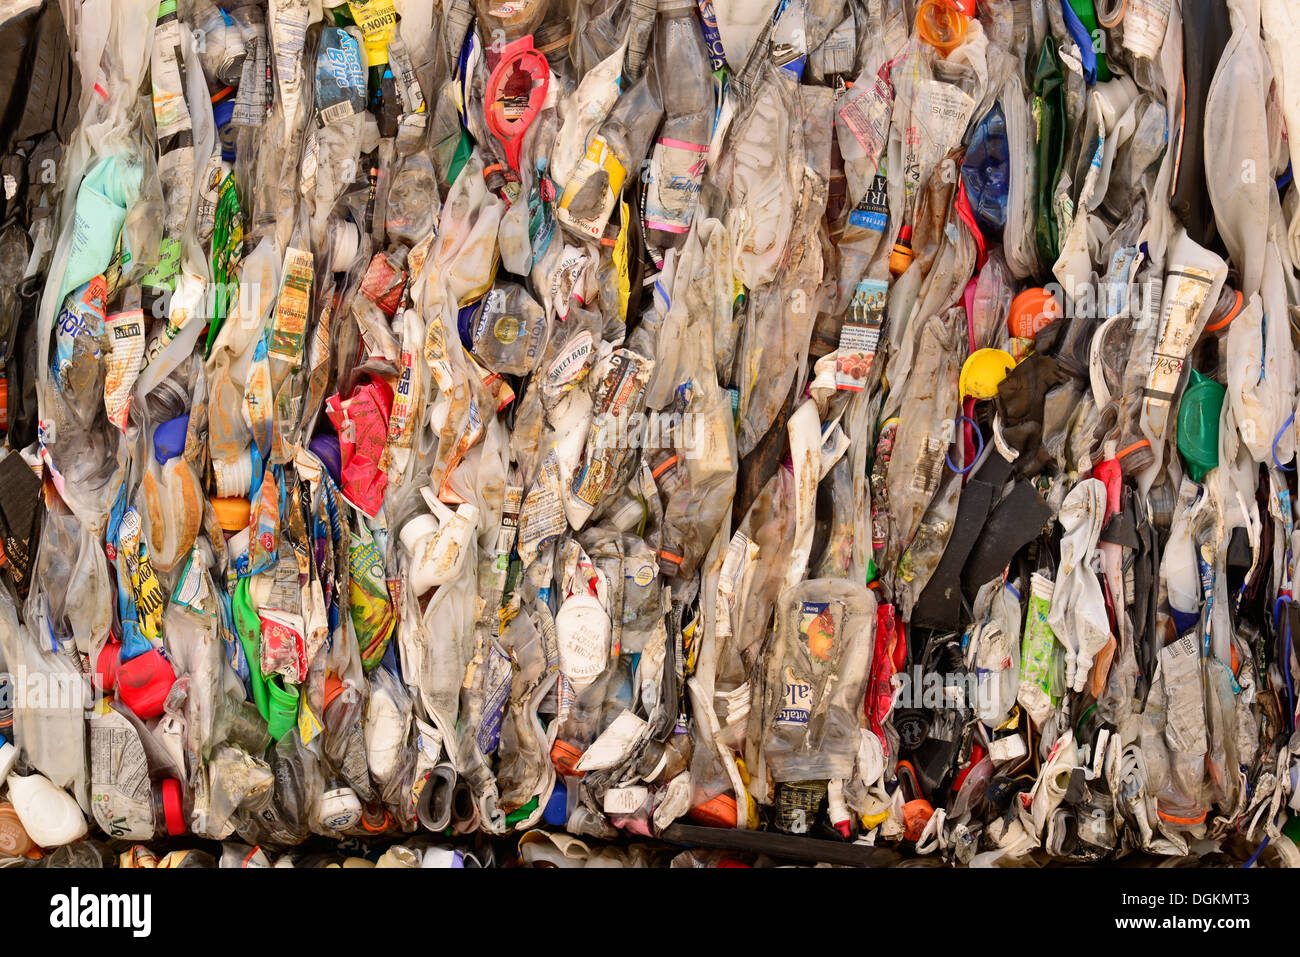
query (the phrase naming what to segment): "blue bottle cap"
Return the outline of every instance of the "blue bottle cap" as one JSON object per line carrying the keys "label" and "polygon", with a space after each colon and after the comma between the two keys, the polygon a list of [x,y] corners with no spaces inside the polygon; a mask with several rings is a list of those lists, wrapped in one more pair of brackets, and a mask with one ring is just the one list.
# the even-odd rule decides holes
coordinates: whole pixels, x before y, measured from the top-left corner
{"label": "blue bottle cap", "polygon": [[557,776],[554,787],[543,813],[543,819],[553,827],[563,827],[567,820],[567,790],[562,779]]}
{"label": "blue bottle cap", "polygon": [[157,426],[154,435],[155,456],[159,464],[163,465],[183,452],[185,445],[188,428],[189,413],[185,413]]}

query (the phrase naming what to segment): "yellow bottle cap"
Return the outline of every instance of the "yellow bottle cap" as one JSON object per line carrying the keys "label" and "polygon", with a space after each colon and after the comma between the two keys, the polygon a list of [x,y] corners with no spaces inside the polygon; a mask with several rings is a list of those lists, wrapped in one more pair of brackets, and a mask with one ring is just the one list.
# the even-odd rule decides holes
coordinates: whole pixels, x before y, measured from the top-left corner
{"label": "yellow bottle cap", "polygon": [[1010,354],[1000,349],[986,348],[978,350],[970,355],[962,367],[959,382],[959,389],[962,397],[971,396],[981,400],[993,398],[997,393],[998,384],[1005,378],[1008,371],[1016,366],[1016,361]]}

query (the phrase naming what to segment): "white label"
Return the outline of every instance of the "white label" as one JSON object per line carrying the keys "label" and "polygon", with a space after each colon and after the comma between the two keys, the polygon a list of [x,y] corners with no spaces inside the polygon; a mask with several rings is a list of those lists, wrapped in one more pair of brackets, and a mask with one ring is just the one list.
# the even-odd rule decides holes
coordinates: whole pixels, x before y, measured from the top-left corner
{"label": "white label", "polygon": [[645,803],[649,793],[647,788],[643,786],[631,786],[612,789],[606,792],[603,804],[605,814],[632,814]]}

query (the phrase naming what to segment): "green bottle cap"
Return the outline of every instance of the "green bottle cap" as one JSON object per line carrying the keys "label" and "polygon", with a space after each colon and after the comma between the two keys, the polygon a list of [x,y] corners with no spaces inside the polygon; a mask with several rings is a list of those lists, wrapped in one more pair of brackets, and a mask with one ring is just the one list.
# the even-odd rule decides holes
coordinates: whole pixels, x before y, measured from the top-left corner
{"label": "green bottle cap", "polygon": [[160,20],[166,16],[176,13],[176,0],[162,0],[158,9],[157,19]]}

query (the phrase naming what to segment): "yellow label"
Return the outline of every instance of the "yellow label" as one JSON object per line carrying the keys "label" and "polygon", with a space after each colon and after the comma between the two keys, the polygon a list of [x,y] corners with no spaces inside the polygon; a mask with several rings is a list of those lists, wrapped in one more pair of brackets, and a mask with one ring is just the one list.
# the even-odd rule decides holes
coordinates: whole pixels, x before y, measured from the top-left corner
{"label": "yellow label", "polygon": [[628,265],[628,230],[627,225],[630,220],[630,211],[627,202],[620,202],[620,220],[623,225],[612,252],[612,261],[616,269],[619,299],[619,316],[625,323],[630,293],[630,281]]}
{"label": "yellow label", "polygon": [[311,308],[310,300],[314,273],[314,261],[311,252],[290,247],[286,252],[283,274],[268,349],[269,356],[297,366],[302,357],[306,328]]}
{"label": "yellow label", "polygon": [[[557,212],[557,218],[572,228],[592,238],[599,239],[620,194],[626,177],[626,170],[601,136],[595,136],[564,189]],[[570,205],[591,178],[602,170],[606,173],[607,183],[597,216],[587,218],[576,216],[569,211]]]}
{"label": "yellow label", "polygon": [[162,635],[162,616],[166,599],[143,542],[140,547],[140,555],[136,580],[137,608],[141,630],[149,639],[160,639]]}
{"label": "yellow label", "polygon": [[304,700],[299,711],[298,728],[300,736],[304,744],[309,743],[317,734],[323,730],[323,726],[311,710],[309,704]]}
{"label": "yellow label", "polygon": [[385,65],[388,61],[387,44],[392,31],[396,24],[396,12],[392,0],[349,0],[348,5],[357,26],[362,32],[369,67]]}

